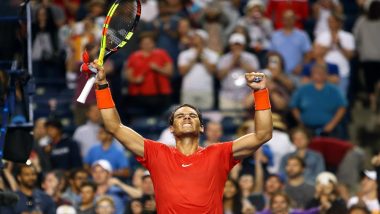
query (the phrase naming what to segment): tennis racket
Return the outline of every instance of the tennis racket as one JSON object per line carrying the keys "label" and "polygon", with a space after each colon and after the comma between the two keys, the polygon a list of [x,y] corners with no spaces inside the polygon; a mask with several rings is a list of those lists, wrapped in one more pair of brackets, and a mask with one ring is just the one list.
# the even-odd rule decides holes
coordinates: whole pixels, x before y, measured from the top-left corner
{"label": "tennis racket", "polygon": [[[116,0],[110,8],[108,12],[105,20],[103,26],[100,48],[98,59],[98,63],[101,67],[104,61],[119,50],[126,45],[133,35],[139,21],[141,13],[141,4],[140,0]],[[85,73],[89,74],[89,78],[86,83],[77,101],[81,103],[85,103],[86,99],[92,88],[95,82],[96,78],[96,69],[91,67],[88,60],[87,62],[85,61],[81,68]]]}

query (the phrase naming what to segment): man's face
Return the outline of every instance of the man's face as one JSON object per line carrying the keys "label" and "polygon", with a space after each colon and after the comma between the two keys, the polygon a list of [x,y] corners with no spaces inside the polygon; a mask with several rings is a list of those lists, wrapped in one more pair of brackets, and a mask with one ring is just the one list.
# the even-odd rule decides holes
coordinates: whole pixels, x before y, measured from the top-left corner
{"label": "man's face", "polygon": [[150,176],[146,176],[148,177],[143,178],[142,185],[142,190],[144,194],[150,195],[154,195],[154,189],[152,181]]}
{"label": "man's face", "polygon": [[92,175],[94,182],[98,185],[102,185],[107,184],[108,181],[111,176],[111,174],[106,170],[101,167],[102,166],[97,165],[93,167],[92,168]]}
{"label": "man's face", "polygon": [[96,105],[91,105],[93,106],[90,106],[88,111],[87,113],[87,117],[91,122],[95,123],[99,123],[101,121],[101,117],[100,112]]}
{"label": "man's face", "polygon": [[84,172],[83,172],[79,171],[81,172],[77,172],[74,177],[73,184],[75,189],[79,190],[84,181],[86,181],[88,178],[88,174]]}
{"label": "man's face", "polygon": [[193,109],[189,107],[185,106],[178,109],[174,114],[173,121],[173,125],[170,126],[170,130],[173,134],[175,136],[181,136],[185,135],[186,136],[188,135],[199,136],[199,133],[204,131],[203,127],[200,122],[199,117],[196,111]]}
{"label": "man's face", "polygon": [[37,179],[37,175],[35,169],[32,167],[22,167],[20,175],[18,177],[18,181],[21,183],[19,184],[29,189],[33,189],[35,186],[36,181]]}
{"label": "man's face", "polygon": [[81,198],[82,204],[88,204],[93,203],[95,196],[95,192],[91,186],[83,186],[80,191]]}
{"label": "man's face", "polygon": [[154,40],[150,37],[146,37],[142,38],[142,39],[140,43],[140,48],[145,51],[151,51],[155,48],[155,44]]}
{"label": "man's face", "polygon": [[265,189],[268,194],[273,194],[277,192],[281,191],[282,187],[282,184],[280,180],[278,180],[280,179],[274,176],[272,176],[268,178],[265,183]]}
{"label": "man's face", "polygon": [[254,179],[252,175],[242,175],[239,180],[239,185],[241,190],[247,190],[252,191],[254,186]]}
{"label": "man's face", "polygon": [[303,171],[303,168],[301,164],[298,160],[294,159],[289,159],[287,162],[286,168],[287,176],[290,178],[296,178],[302,175]]}
{"label": "man's face", "polygon": [[271,210],[273,214],[283,214],[287,213],[289,206],[286,200],[283,196],[279,195],[275,196],[274,195],[273,202],[271,205]]}
{"label": "man's face", "polygon": [[363,194],[367,194],[372,191],[377,189],[377,185],[376,181],[371,179],[366,176],[364,177],[363,177],[361,181],[360,190]]}
{"label": "man's face", "polygon": [[290,10],[288,10],[284,12],[283,17],[283,23],[284,27],[290,28],[294,27],[296,19],[294,12]]}
{"label": "man's face", "polygon": [[51,126],[47,126],[46,128],[48,136],[52,139],[54,139],[59,136],[61,135],[61,133],[59,129],[55,127]]}
{"label": "man's face", "polygon": [[34,139],[38,140],[43,137],[46,136],[46,129],[44,123],[45,125],[46,120],[44,119],[38,119],[35,124],[33,131],[33,133]]}
{"label": "man's face", "polygon": [[212,122],[207,124],[206,132],[206,136],[208,140],[214,142],[218,142],[222,136],[223,132],[221,124],[214,122]]}
{"label": "man's face", "polygon": [[292,135],[292,139],[293,143],[297,148],[298,149],[303,149],[307,147],[308,145],[308,139],[305,133],[301,132],[302,131],[298,131],[296,132]]}
{"label": "man's face", "polygon": [[313,66],[311,72],[311,78],[313,82],[318,83],[323,83],[327,81],[327,73],[326,69],[325,69],[320,66]]}
{"label": "man's face", "polygon": [[328,23],[330,30],[339,30],[341,25],[339,21],[335,18],[332,16],[331,15],[328,19]]}
{"label": "man's face", "polygon": [[98,133],[97,137],[100,142],[107,142],[111,140],[112,140],[112,135],[108,133],[105,129],[101,127],[98,132]]}

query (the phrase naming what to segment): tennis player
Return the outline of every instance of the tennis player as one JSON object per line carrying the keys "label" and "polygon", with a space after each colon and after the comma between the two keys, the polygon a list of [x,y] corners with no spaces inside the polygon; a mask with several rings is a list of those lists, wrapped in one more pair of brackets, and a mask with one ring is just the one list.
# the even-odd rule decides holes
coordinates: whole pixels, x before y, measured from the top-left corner
{"label": "tennis player", "polygon": [[[246,74],[247,85],[252,89],[255,100],[255,133],[251,133],[231,142],[226,142],[212,145],[205,148],[199,146],[199,138],[204,129],[201,113],[194,107],[186,104],[182,105],[173,111],[169,119],[170,129],[176,139],[176,147],[168,147],[167,145],[144,138],[130,128],[124,126],[121,122],[113,101],[103,68],[97,65],[96,62],[91,64],[98,69],[96,84],[97,105],[100,110],[106,128],[129,150],[137,156],[137,160],[149,170],[154,186],[157,209],[158,213],[200,214],[201,213],[223,214],[222,198],[225,183],[229,172],[232,167],[245,157],[252,156],[257,149],[272,137],[272,122],[271,109],[265,76],[260,73],[250,73]],[[254,82],[255,77],[263,78],[260,82]]]}

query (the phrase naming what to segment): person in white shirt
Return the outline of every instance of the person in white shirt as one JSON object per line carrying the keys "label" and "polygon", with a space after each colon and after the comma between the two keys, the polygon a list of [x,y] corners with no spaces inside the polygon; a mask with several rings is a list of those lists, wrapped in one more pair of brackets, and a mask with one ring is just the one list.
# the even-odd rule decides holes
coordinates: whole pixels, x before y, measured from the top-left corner
{"label": "person in white shirt", "polygon": [[360,186],[359,192],[358,196],[355,196],[349,199],[347,206],[350,208],[350,207],[359,203],[362,201],[372,213],[376,213],[380,212],[380,205],[377,197],[377,175],[376,171],[365,170],[364,172],[364,176],[361,181]]}
{"label": "person in white shirt", "polygon": [[247,90],[245,78],[245,73],[255,72],[259,68],[259,64],[256,56],[244,50],[245,49],[246,41],[245,36],[239,33],[235,33],[230,36],[229,41],[230,52],[226,53],[220,59],[217,68],[218,72],[217,76],[221,82],[221,89],[219,95],[219,109],[231,111],[232,110],[242,110],[246,107],[243,104],[245,99],[251,93],[249,89]]}
{"label": "person in white shirt", "polygon": [[192,44],[190,49],[181,52],[178,59],[178,65],[180,74],[183,76],[183,80],[181,88],[181,103],[187,103],[194,105],[203,110],[213,109],[214,103],[214,84],[213,79],[216,69],[216,64],[218,60],[218,54],[215,52],[205,47],[208,40],[208,34],[203,30],[199,29],[194,31],[192,38]]}
{"label": "person in white shirt", "polygon": [[340,80],[339,87],[344,95],[346,95],[348,90],[349,83],[350,69],[350,64],[349,60],[354,56],[355,42],[353,34],[349,32],[345,31],[344,32],[341,28],[344,20],[341,14],[336,13],[332,13],[328,20],[329,27],[329,31],[324,32],[319,34],[316,39],[316,43],[328,49],[328,51],[325,57],[326,62],[336,64],[339,69]]}
{"label": "person in white shirt", "polygon": [[86,123],[78,127],[75,131],[73,135],[73,139],[78,142],[82,158],[86,156],[89,150],[94,144],[99,142],[97,138],[98,130],[99,132],[100,122],[101,120],[100,113],[96,105],[96,104],[90,106],[88,110],[86,115],[88,119]]}

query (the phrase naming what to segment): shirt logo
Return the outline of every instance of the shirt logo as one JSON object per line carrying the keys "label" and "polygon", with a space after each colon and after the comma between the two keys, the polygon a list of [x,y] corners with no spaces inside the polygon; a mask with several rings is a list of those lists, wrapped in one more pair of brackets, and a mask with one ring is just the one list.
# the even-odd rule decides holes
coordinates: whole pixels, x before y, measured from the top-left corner
{"label": "shirt logo", "polygon": [[193,163],[189,164],[182,164],[181,166],[185,168],[191,166],[192,164]]}

